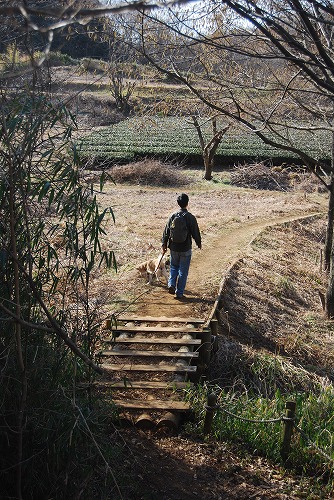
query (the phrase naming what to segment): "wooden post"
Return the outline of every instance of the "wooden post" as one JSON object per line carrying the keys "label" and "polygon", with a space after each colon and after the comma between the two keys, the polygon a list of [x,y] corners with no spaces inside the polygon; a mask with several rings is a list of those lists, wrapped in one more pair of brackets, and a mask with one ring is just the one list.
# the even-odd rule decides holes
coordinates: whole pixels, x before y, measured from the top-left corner
{"label": "wooden post", "polygon": [[212,393],[208,395],[207,404],[207,409],[205,417],[204,425],[203,430],[204,435],[208,435],[211,431],[212,423],[214,415],[217,398],[216,394]]}
{"label": "wooden post", "polygon": [[283,435],[282,443],[281,448],[281,456],[284,461],[287,460],[290,452],[291,440],[294,425],[294,421],[296,405],[295,401],[286,401],[286,410],[284,422]]}
{"label": "wooden post", "polygon": [[210,324],[211,331],[212,335],[217,336],[218,334],[218,320],[216,319],[211,319]]}
{"label": "wooden post", "polygon": [[199,355],[200,361],[204,371],[206,370],[209,365],[211,356],[211,331],[209,328],[205,328],[202,333],[201,336],[202,342],[199,351]]}
{"label": "wooden post", "polygon": [[217,352],[218,348],[218,323],[219,323],[217,319],[212,319],[210,322],[211,331],[212,335],[211,342],[211,354],[215,354]]}

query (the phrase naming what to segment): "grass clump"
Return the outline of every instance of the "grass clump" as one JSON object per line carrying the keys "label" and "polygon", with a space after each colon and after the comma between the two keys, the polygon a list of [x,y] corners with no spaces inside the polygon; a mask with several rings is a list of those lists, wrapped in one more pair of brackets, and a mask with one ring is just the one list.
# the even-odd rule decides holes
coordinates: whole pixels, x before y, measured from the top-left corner
{"label": "grass clump", "polygon": [[[80,390],[77,386],[76,374],[83,369],[59,342],[55,342],[36,334],[34,346],[26,351],[26,361],[33,360],[32,368],[28,368],[29,380],[29,390],[27,395],[23,439],[22,474],[22,497],[26,500],[41,498],[107,498],[106,493],[116,487],[114,476],[108,464],[115,460],[115,455],[121,457],[121,450],[106,441],[106,435],[110,436],[110,424],[112,416],[116,414],[115,408],[100,398],[96,401],[87,390]],[[2,364],[2,382],[3,390],[0,409],[0,445],[1,449],[0,466],[0,498],[17,498],[16,491],[17,478],[15,472],[17,465],[17,414],[19,406],[20,388],[18,381],[18,370],[11,349],[2,350],[0,360]]]}
{"label": "grass clump", "polygon": [[290,191],[297,189],[307,192],[324,192],[325,188],[315,176],[308,172],[306,168],[294,166],[275,166],[262,162],[248,164],[235,166],[231,173],[231,185],[246,188],[279,191]]}
{"label": "grass clump", "polygon": [[171,164],[163,163],[157,160],[151,160],[149,159],[121,166],[116,166],[109,170],[110,175],[115,182],[121,184],[131,184],[149,186],[167,186],[171,187],[176,186],[182,186],[188,184],[189,180],[187,176],[175,166]]}
{"label": "grass clump", "polygon": [[231,184],[235,186],[247,188],[282,191],[286,191],[290,189],[290,183],[289,178],[286,172],[276,170],[262,162],[239,166],[234,168],[231,174]]}

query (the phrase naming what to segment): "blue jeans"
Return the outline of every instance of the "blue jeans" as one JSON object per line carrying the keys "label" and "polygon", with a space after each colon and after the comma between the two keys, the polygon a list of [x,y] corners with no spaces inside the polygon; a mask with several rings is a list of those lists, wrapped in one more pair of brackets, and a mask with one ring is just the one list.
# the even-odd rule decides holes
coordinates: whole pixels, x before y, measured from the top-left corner
{"label": "blue jeans", "polygon": [[168,287],[174,287],[177,296],[181,296],[183,295],[187,280],[190,265],[192,253],[191,249],[183,252],[170,251],[170,273],[168,283]]}

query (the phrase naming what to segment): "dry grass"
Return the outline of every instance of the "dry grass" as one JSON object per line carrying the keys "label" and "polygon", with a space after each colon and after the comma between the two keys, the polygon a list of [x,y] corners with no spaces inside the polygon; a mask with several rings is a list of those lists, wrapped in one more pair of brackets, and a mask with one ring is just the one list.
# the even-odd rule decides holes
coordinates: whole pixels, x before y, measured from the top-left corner
{"label": "dry grass", "polygon": [[[221,254],[238,252],[238,241],[226,243],[227,234],[234,228],[253,226],[264,219],[273,220],[292,213],[301,215],[319,210],[323,203],[318,195],[310,195],[306,197],[300,192],[287,193],[247,190],[231,187],[222,183],[203,181],[202,171],[196,171],[196,175],[180,168],[177,174],[183,177],[192,178],[192,182],[186,187],[169,186],[163,183],[158,187],[138,185],[134,183],[108,182],[99,197],[100,206],[113,208],[116,220],[115,225],[111,220],[106,229],[106,234],[102,239],[102,248],[115,250],[119,273],[97,271],[94,283],[98,300],[106,303],[107,310],[123,309],[126,304],[126,299],[133,300],[142,292],[143,282],[137,275],[134,267],[142,261],[157,257],[160,251],[162,232],[168,217],[177,207],[176,198],[182,189],[190,195],[190,211],[197,217],[203,238],[203,251],[200,258],[207,270],[217,268],[220,255],[215,255],[216,239],[221,239],[223,246]],[[212,297],[213,288],[211,279],[202,280],[200,268],[198,279],[202,284],[203,289],[202,293],[203,297]],[[222,275],[214,277],[219,286]],[[196,269],[192,265],[191,277]],[[152,171],[148,170],[146,180]],[[95,173],[91,171],[92,181]],[[146,169],[144,163],[140,168]],[[230,246],[225,251],[225,245]],[[114,169],[110,169],[111,176]],[[120,172],[124,171],[122,166]]]}
{"label": "dry grass", "polygon": [[116,166],[109,170],[110,177],[117,183],[122,184],[130,184],[148,186],[158,186],[175,187],[187,185],[189,183],[189,179],[180,170],[176,165],[164,163],[158,160],[146,159],[141,161],[122,166]]}
{"label": "dry grass", "polygon": [[235,167],[231,173],[231,184],[240,187],[258,189],[280,191],[291,191],[297,189],[307,192],[325,192],[326,189],[314,175],[308,172],[306,168],[291,166],[282,166],[274,167],[263,162],[253,164],[245,165]]}
{"label": "dry grass", "polygon": [[286,392],[303,391],[311,390],[315,392],[320,388],[334,382],[334,342],[333,335],[334,323],[326,320],[318,292],[326,292],[327,275],[320,267],[320,251],[324,238],[324,219],[320,217],[302,222],[295,222],[269,228],[253,242],[252,252],[232,269],[225,284],[223,298],[222,322],[225,335],[221,340],[216,364],[212,371],[212,377],[226,387],[251,388],[267,396],[272,396],[276,389]]}

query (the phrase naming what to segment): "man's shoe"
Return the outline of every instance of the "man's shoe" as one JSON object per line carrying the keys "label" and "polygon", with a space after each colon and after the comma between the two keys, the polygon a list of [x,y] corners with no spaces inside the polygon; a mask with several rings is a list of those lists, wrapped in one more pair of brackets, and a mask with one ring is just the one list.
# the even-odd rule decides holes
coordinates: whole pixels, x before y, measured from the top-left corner
{"label": "man's shoe", "polygon": [[175,287],[171,286],[169,287],[168,288],[168,293],[169,293],[173,295],[175,294]]}
{"label": "man's shoe", "polygon": [[184,295],[177,295],[177,294],[173,297],[177,300],[180,300],[181,301],[185,299]]}

